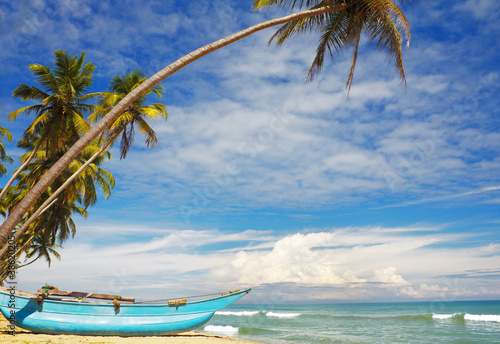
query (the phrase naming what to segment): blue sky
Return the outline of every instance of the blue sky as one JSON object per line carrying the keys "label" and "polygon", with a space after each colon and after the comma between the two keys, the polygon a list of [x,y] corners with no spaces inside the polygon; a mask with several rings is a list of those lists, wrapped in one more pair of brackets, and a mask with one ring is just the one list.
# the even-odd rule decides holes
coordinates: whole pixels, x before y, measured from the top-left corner
{"label": "blue sky", "polygon": [[[373,301],[498,299],[500,295],[500,169],[499,72],[500,3],[483,0],[455,1],[423,2],[404,10],[412,27],[412,42],[404,54],[408,87],[402,86],[383,55],[363,46],[348,100],[344,86],[349,66],[349,53],[330,61],[313,83],[303,82],[315,51],[316,35],[298,37],[281,47],[265,45],[274,29],[261,32],[198,60],[163,82],[169,121],[151,123],[161,140],[156,150],[146,149],[139,134],[126,160],[113,148],[113,158],[105,167],[114,174],[117,184],[109,201],[101,198],[86,220],[77,218],[78,234],[63,245],[61,262],[37,262],[19,272],[18,280],[23,289],[32,290],[47,282],[65,289],[114,292],[146,298],[169,295],[254,287],[246,302],[333,301]],[[29,63],[52,64],[54,50],[63,49],[75,54],[86,51],[87,57],[96,67],[93,91],[104,90],[113,76],[140,67],[150,75],[192,50],[251,25],[284,14],[278,11],[251,11],[251,1],[201,1],[194,4],[178,1],[36,1],[1,2],[0,7],[1,46],[0,123],[18,139],[31,118],[9,122],[5,115],[23,105],[9,96],[18,83],[35,83],[27,68]],[[22,154],[13,143],[7,145],[9,154],[17,159]]]}

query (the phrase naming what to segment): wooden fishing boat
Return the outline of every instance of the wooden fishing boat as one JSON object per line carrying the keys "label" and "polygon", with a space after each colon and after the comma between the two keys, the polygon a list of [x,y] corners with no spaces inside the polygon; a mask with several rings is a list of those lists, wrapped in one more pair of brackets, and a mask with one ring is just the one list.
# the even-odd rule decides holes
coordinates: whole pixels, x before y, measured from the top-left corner
{"label": "wooden fishing boat", "polygon": [[[12,325],[38,333],[53,334],[97,335],[104,336],[152,336],[172,334],[191,330],[205,324],[214,314],[218,310],[227,306],[248,293],[250,289],[237,290],[224,293],[165,300],[135,302],[135,299],[114,295],[61,291],[51,287],[40,288],[37,293],[31,293],[0,287],[0,311]],[[108,300],[113,302],[101,302],[89,301],[90,298]]]}

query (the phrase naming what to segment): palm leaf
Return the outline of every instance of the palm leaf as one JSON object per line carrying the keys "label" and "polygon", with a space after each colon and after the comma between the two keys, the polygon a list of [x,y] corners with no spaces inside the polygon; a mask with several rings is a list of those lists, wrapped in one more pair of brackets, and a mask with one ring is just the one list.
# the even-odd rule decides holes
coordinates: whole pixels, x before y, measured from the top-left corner
{"label": "palm leaf", "polygon": [[135,122],[138,126],[141,132],[145,137],[146,139],[145,143],[148,148],[151,147],[155,147],[158,143],[158,138],[156,134],[152,128],[149,125],[142,117],[135,118]]}
{"label": "palm leaf", "polygon": [[36,77],[36,81],[45,89],[49,92],[58,92],[59,88],[57,81],[54,76],[51,72],[50,67],[38,64],[30,64],[29,68],[33,73]]}
{"label": "palm leaf", "polygon": [[25,84],[21,84],[13,91],[12,96],[16,98],[21,98],[21,101],[30,100],[37,102],[44,102],[44,101],[48,96],[49,98],[49,94],[33,86],[28,86]]}
{"label": "palm leaf", "polygon": [[324,59],[326,50],[327,49],[333,60],[333,51],[334,49],[337,53],[344,49],[346,42],[346,38],[348,34],[348,18],[344,10],[337,13],[332,13],[331,17],[329,20],[319,41],[318,47],[316,51],[316,55],[306,77],[307,80],[312,80],[323,67]]}

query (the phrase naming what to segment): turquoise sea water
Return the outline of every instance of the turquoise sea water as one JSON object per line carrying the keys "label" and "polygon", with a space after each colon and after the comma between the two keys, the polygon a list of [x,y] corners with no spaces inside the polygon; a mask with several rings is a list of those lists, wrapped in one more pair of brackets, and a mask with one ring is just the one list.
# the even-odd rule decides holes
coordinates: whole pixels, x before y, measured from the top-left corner
{"label": "turquoise sea water", "polygon": [[361,343],[365,344],[378,343],[447,343],[460,344],[479,343],[483,344],[500,343],[500,301],[467,301],[463,302],[378,303],[362,304],[284,305],[234,305],[218,312],[201,330],[206,333],[224,335],[269,344],[326,344]]}

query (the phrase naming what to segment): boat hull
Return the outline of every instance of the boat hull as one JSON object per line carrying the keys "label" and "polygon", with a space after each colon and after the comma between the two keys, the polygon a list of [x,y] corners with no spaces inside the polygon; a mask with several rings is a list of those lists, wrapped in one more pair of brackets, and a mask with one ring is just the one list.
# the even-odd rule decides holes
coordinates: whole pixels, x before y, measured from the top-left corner
{"label": "boat hull", "polygon": [[[11,296],[8,292],[0,291],[0,310],[7,319],[11,318],[18,327],[38,333],[113,336],[153,336],[173,334],[194,329],[208,322],[216,311],[234,302],[250,291],[248,289],[221,296],[199,301],[188,302],[183,305],[170,306],[165,304],[122,304],[116,311],[112,304],[104,304],[86,303],[45,300],[39,306],[35,298],[16,295],[13,304]],[[12,318],[11,311],[15,311]]]}

